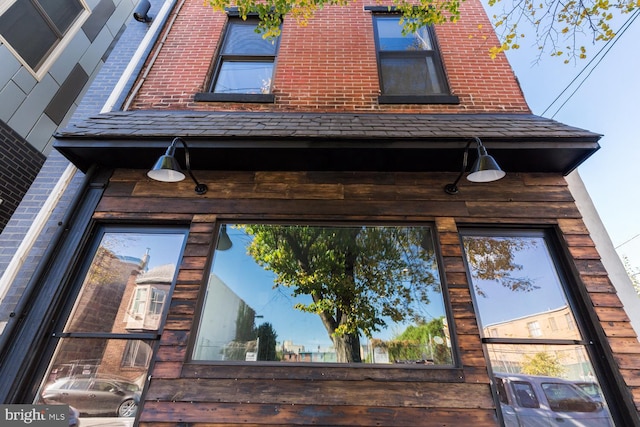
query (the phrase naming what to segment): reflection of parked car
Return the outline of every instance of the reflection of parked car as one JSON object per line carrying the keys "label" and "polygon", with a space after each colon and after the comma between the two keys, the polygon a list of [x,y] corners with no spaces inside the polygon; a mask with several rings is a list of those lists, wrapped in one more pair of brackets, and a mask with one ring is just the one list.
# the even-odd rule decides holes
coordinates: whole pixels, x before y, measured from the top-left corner
{"label": "reflection of parked car", "polygon": [[573,383],[560,378],[497,373],[495,377],[497,391],[505,424],[508,427],[570,426],[589,427],[609,427],[613,425],[608,412],[602,402],[595,401]]}
{"label": "reflection of parked car", "polygon": [[580,381],[573,382],[581,389],[590,396],[592,400],[599,402],[604,402],[601,391],[599,385],[594,382]]}
{"label": "reflection of parked car", "polygon": [[59,379],[43,388],[42,398],[46,402],[55,402],[68,404],[74,407],[83,415],[102,415],[128,417],[135,416],[141,393],[138,385],[123,380],[97,377],[68,377]]}

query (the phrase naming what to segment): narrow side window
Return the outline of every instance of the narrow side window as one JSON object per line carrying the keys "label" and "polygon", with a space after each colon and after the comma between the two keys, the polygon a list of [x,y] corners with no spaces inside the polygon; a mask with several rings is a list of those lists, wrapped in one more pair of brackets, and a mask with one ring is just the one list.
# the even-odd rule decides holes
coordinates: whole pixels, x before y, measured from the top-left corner
{"label": "narrow side window", "polygon": [[97,422],[96,417],[134,417],[144,388],[149,366],[168,307],[166,303],[173,287],[187,230],[113,230],[103,229],[86,264],[74,304],[66,321],[58,326],[53,338],[55,349],[35,399],[35,404],[67,404],[76,409],[84,423]]}

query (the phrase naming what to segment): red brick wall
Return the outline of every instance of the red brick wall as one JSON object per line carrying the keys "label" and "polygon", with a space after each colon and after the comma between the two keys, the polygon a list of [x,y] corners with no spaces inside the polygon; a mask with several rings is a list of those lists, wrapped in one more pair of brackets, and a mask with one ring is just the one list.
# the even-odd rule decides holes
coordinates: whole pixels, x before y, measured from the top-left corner
{"label": "red brick wall", "polygon": [[181,9],[141,89],[131,106],[132,109],[252,110],[330,112],[415,112],[419,113],[492,112],[530,112],[512,70],[503,55],[493,60],[488,55],[489,48],[498,43],[479,0],[468,0],[462,4],[462,19],[457,23],[439,25],[436,31],[451,89],[460,99],[460,105],[378,105],[379,88],[371,12],[365,11],[363,7],[377,4],[358,0],[346,7],[328,7],[322,10],[305,26],[298,25],[293,19],[284,22],[274,78],[275,104],[254,104],[207,102],[193,102],[194,93],[204,91],[212,61],[226,21],[225,14],[214,11],[200,0],[187,0]]}

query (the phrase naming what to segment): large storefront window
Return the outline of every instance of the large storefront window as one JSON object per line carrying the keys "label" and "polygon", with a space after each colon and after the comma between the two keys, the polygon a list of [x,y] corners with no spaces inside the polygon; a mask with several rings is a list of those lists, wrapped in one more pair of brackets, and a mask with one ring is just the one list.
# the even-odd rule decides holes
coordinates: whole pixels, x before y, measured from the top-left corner
{"label": "large storefront window", "polygon": [[424,226],[344,226],[229,224],[223,226],[208,283],[192,357],[193,361],[304,362],[427,365],[453,365],[453,359],[445,305],[431,228]]}
{"label": "large storefront window", "polygon": [[[177,266],[185,239],[185,232],[181,230],[142,230],[130,231],[120,230],[103,230],[70,315],[65,325],[55,335],[59,340],[45,377],[38,392],[36,403],[67,404],[79,411],[81,425],[132,425],[141,396],[153,350],[167,308],[166,303],[177,270]],[[117,423],[113,417],[119,417]]]}
{"label": "large storefront window", "polygon": [[613,426],[594,368],[587,351],[587,342],[576,325],[576,320],[545,235],[541,232],[483,233],[464,233],[463,242],[486,353],[490,361],[505,426],[540,425]]}

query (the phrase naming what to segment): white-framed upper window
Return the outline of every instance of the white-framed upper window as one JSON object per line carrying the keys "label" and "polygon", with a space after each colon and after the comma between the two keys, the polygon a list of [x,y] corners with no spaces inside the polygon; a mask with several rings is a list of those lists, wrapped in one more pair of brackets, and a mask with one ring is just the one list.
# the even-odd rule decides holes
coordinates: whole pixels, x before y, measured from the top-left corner
{"label": "white-framed upper window", "polygon": [[532,337],[538,337],[542,336],[542,332],[538,321],[532,321],[534,322],[529,322],[527,323],[527,327],[529,332],[529,336]]}
{"label": "white-framed upper window", "polygon": [[158,330],[168,290],[168,285],[158,285],[154,286],[148,285],[136,285],[136,287],[131,303],[127,319],[127,329],[154,330]]}
{"label": "white-framed upper window", "polygon": [[37,78],[41,78],[46,72],[89,15],[91,10],[83,0],[10,0],[0,8],[0,39],[28,70]]}

